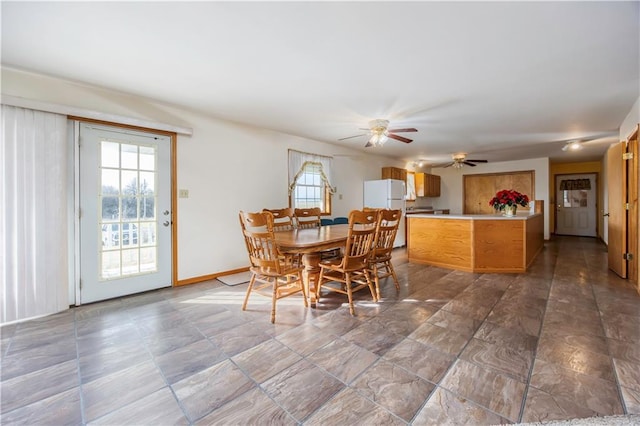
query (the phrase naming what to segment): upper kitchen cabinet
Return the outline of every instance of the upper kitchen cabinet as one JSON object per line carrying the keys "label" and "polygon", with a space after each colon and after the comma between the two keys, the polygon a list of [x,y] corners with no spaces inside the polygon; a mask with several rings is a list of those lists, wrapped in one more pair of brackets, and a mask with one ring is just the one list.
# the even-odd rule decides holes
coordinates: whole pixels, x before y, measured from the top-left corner
{"label": "upper kitchen cabinet", "polygon": [[440,176],[423,173],[415,173],[415,192],[418,197],[438,197],[442,194],[440,192],[441,180]]}
{"label": "upper kitchen cabinet", "polygon": [[415,172],[407,172],[407,179],[406,184],[407,194],[406,199],[412,201],[416,200]]}
{"label": "upper kitchen cabinet", "polygon": [[407,173],[406,169],[399,168],[393,167],[382,167],[381,179],[390,179],[401,180],[406,183]]}

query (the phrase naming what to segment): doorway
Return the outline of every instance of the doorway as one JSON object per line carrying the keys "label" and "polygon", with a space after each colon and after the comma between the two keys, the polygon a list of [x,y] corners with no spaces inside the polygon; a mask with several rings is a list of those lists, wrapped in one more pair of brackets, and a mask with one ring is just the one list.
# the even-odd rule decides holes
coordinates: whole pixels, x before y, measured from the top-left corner
{"label": "doorway", "polygon": [[555,179],[556,197],[557,202],[556,207],[556,226],[555,233],[559,235],[564,235],[597,237],[597,184],[596,173],[588,174],[557,175]]}
{"label": "doorway", "polygon": [[79,157],[80,169],[79,178],[80,232],[80,291],[79,303],[87,303],[170,286],[172,282],[171,157],[171,142],[169,136],[91,123],[79,123]]}

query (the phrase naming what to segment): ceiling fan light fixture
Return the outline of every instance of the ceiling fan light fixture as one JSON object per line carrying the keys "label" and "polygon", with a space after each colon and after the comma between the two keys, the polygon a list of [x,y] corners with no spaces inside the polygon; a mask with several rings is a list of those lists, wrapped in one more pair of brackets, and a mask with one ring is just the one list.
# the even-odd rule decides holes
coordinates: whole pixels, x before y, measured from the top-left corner
{"label": "ceiling fan light fixture", "polygon": [[463,162],[461,161],[456,160],[453,164],[453,168],[458,169],[462,169],[463,165]]}
{"label": "ceiling fan light fixture", "polygon": [[379,126],[371,128],[371,136],[369,140],[369,143],[374,146],[383,146],[388,139],[388,132],[386,127]]}
{"label": "ceiling fan light fixture", "polygon": [[562,149],[564,151],[575,151],[579,150],[583,148],[581,141],[577,140],[575,140],[567,143]]}

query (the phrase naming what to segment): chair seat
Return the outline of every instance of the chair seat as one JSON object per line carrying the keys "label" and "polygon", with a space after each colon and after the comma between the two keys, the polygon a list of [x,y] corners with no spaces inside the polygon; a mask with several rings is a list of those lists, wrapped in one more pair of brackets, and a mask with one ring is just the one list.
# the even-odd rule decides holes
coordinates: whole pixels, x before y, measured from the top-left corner
{"label": "chair seat", "polygon": [[381,256],[376,256],[371,259],[371,263],[380,263],[389,261],[392,259],[391,255],[385,255]]}
{"label": "chair seat", "polygon": [[320,267],[334,270],[338,270],[344,272],[352,272],[356,271],[361,270],[367,266],[367,262],[359,262],[355,264],[348,268],[344,268],[341,266],[343,258],[332,258],[325,261],[320,261]]}

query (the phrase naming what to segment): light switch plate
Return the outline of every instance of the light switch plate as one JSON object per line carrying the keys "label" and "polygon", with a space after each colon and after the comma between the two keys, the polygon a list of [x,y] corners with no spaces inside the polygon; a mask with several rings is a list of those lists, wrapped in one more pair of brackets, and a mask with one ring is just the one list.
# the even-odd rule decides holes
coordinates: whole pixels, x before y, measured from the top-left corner
{"label": "light switch plate", "polygon": [[178,194],[179,198],[189,198],[189,190],[187,189],[179,189],[179,193]]}

